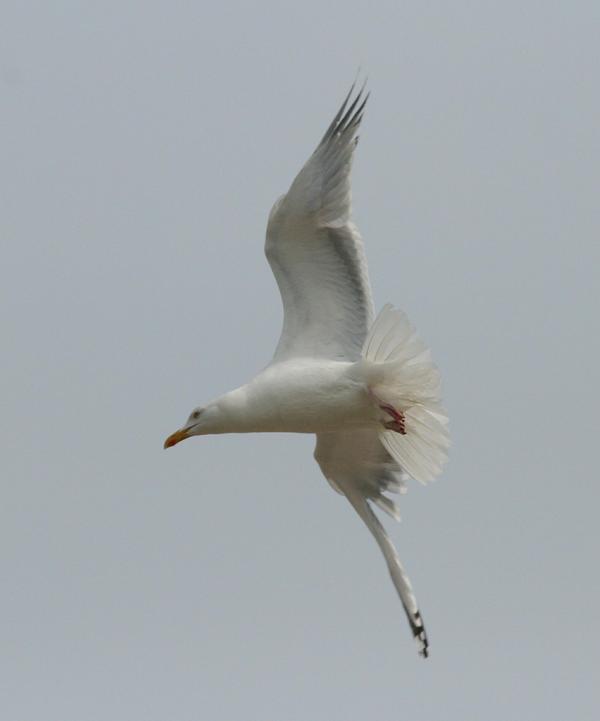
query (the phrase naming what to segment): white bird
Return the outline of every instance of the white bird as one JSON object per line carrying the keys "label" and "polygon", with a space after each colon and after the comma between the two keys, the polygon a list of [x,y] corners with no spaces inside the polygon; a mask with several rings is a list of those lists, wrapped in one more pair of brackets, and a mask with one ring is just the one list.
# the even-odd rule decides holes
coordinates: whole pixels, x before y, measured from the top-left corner
{"label": "white bird", "polygon": [[265,251],[279,287],[284,307],[283,330],[271,363],[248,383],[192,411],[185,425],[166,439],[165,449],[191,436],[221,433],[277,432],[316,433],[315,459],[332,487],[347,498],[375,538],[383,554],[422,656],[428,656],[428,639],[412,588],[392,543],[373,510],[371,502],[395,518],[399,518],[397,506],[385,493],[405,491],[405,480],[410,477],[424,483],[438,476],[447,457],[449,442],[447,415],[440,404],[440,377],[426,346],[420,341],[404,313],[387,304],[374,321],[373,303],[363,243],[356,227],[351,220],[351,166],[367,97],[363,89],[354,96],[354,85],[315,151],[295,178],[288,192],[277,200],[269,215]]}

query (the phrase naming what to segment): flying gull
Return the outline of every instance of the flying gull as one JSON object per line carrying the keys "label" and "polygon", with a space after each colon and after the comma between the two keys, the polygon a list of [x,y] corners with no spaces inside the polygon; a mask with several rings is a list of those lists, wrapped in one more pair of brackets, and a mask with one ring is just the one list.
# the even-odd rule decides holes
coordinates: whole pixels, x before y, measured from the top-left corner
{"label": "flying gull", "polygon": [[363,241],[351,218],[351,167],[367,97],[363,89],[356,93],[353,86],[322,139],[285,194],[276,201],[268,219],[265,252],[280,290],[284,309],[283,330],[271,363],[248,383],[194,409],[184,425],[165,440],[165,449],[193,436],[224,433],[287,432],[316,434],[315,459],[334,490],[345,496],[372,533],[383,554],[421,654],[428,656],[428,639],[410,581],[387,534],[371,504],[399,519],[398,507],[387,493],[404,492],[408,477],[424,483],[438,476],[447,457],[449,442],[447,415],[440,403],[440,377],[429,352],[402,311],[386,304],[375,319]]}

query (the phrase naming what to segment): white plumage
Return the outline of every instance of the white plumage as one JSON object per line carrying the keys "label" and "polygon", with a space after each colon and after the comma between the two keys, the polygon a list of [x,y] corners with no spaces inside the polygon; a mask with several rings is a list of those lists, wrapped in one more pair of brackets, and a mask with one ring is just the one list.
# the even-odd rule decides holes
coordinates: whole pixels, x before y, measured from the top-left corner
{"label": "white plumage", "polygon": [[400,513],[387,493],[404,491],[409,476],[424,483],[438,476],[446,459],[449,442],[446,414],[440,404],[440,376],[425,345],[419,339],[404,313],[387,304],[375,320],[363,242],[351,219],[350,172],[360,124],[367,98],[361,90],[352,100],[354,85],[321,141],[286,193],[278,199],[269,215],[265,251],[281,292],[284,309],[283,329],[272,362],[250,382],[193,411],[185,425],[166,440],[166,448],[190,436],[217,433],[285,431],[316,434],[315,460],[334,489],[345,495],[374,536],[383,553],[421,653],[428,656],[428,641],[410,582],[385,531],[371,507],[371,501],[396,519]]}

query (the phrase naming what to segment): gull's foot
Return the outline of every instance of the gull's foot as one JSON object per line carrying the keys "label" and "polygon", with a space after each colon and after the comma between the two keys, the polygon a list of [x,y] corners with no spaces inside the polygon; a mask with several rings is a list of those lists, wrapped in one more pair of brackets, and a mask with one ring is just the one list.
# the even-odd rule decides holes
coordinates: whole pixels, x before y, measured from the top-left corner
{"label": "gull's foot", "polygon": [[389,421],[384,423],[384,427],[389,430],[392,430],[402,435],[406,435],[406,430],[405,426],[403,422],[393,421]]}
{"label": "gull's foot", "polygon": [[401,434],[402,435],[406,435],[405,417],[402,412],[387,404],[381,404],[379,407],[391,416],[393,420],[384,422],[384,427],[389,430],[392,430]]}

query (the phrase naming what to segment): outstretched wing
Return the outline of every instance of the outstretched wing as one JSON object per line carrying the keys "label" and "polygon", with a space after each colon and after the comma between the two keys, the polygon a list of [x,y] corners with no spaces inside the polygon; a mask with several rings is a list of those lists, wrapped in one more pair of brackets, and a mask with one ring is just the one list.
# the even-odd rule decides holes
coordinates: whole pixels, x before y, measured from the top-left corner
{"label": "outstretched wing", "polygon": [[358,231],[351,221],[351,198],[350,175],[354,151],[358,140],[357,133],[367,99],[362,90],[353,98],[354,85],[317,148],[294,180],[288,192],[275,203],[269,218],[265,248],[265,252],[279,286],[284,308],[283,328],[273,361],[305,356],[354,361],[359,357],[363,341],[373,319],[373,305],[363,244]]}
{"label": "outstretched wing", "polygon": [[324,475],[335,489],[346,496],[356,511],[373,535],[385,558],[391,578],[402,603],[412,632],[421,655],[428,657],[428,639],[411,584],[394,547],[385,530],[373,511],[369,502],[373,502],[397,520],[399,516],[397,507],[385,492],[405,492],[404,480],[408,477],[382,444],[376,430],[358,430],[349,432],[317,433],[317,443],[314,455]]}

